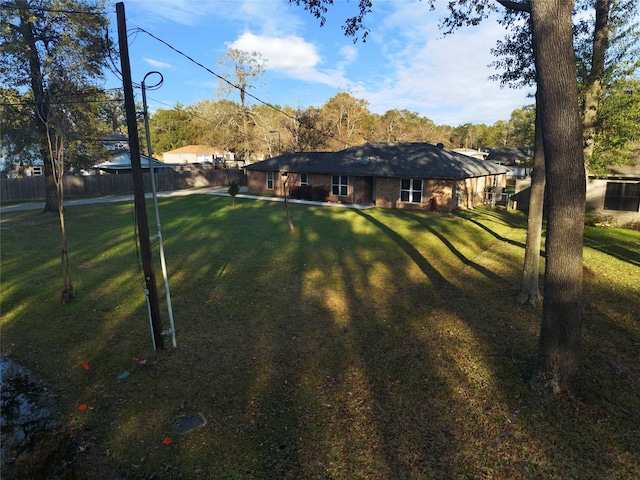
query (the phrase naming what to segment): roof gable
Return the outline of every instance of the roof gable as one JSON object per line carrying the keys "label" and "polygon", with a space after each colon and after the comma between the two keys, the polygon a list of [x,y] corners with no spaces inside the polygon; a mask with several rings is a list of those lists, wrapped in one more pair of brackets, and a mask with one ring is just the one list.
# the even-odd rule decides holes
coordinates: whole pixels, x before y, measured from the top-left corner
{"label": "roof gable", "polygon": [[506,173],[507,169],[502,166],[458,153],[426,143],[368,143],[336,152],[315,152],[286,154],[247,166],[246,170],[282,171],[369,176],[402,177],[414,177],[440,179],[458,179]]}

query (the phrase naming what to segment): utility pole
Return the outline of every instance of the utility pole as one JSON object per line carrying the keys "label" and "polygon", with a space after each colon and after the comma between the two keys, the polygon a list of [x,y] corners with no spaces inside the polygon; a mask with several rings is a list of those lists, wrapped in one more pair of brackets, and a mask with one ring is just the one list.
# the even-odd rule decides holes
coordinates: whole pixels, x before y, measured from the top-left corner
{"label": "utility pole", "polygon": [[154,348],[164,349],[164,341],[160,319],[160,310],[150,240],[140,153],[135,104],[131,75],[124,2],[117,2],[116,7],[119,45],[123,83],[125,107],[129,141],[136,216],[138,225],[138,234],[140,245],[140,251],[146,287],[145,292],[147,299]]}

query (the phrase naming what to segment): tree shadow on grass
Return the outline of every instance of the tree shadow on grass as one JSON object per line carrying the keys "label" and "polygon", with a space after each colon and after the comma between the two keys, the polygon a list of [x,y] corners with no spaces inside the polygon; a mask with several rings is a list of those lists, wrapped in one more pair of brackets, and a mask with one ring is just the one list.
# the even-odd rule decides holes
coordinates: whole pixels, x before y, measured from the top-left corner
{"label": "tree shadow on grass", "polygon": [[[471,329],[470,334],[459,332],[461,341],[476,343],[479,350],[470,354],[479,356],[488,368],[495,369],[496,375],[513,386],[513,364],[504,361],[504,348],[495,344],[480,330],[476,331],[482,320],[490,320],[469,306],[481,304],[480,300],[447,280],[414,246],[386,224],[362,212],[355,212],[381,230],[406,253],[431,282],[419,282],[412,287],[424,290],[429,308],[414,307],[413,314],[423,321],[414,322],[411,310],[397,312],[397,320],[390,329],[375,321],[376,313],[359,299],[358,291],[353,290],[348,294],[353,325],[357,332],[366,371],[372,385],[379,410],[379,430],[383,436],[388,465],[393,467],[392,478],[452,478],[469,468],[468,451],[463,451],[464,428],[455,419],[468,408],[460,398],[460,389],[477,389],[457,357],[458,346],[447,345],[450,340],[458,337],[456,319],[461,318]],[[436,235],[464,264],[473,266],[491,282],[503,282],[500,277],[469,261],[441,234],[429,226],[426,230]],[[515,409],[497,387],[496,402],[508,417],[508,411]],[[367,280],[355,278],[362,273],[343,270],[345,284],[354,285]],[[389,424],[387,411],[400,411],[402,428]],[[405,212],[397,213],[400,218],[415,222],[415,217]],[[416,334],[429,332],[430,341],[419,340]],[[439,337],[443,343],[442,347],[432,347]],[[407,278],[398,277],[398,283],[410,282]],[[467,414],[478,415],[472,407]],[[442,331],[444,325],[448,325],[448,334]],[[426,220],[419,224],[425,228]]]}
{"label": "tree shadow on grass", "polygon": [[[463,238],[447,236],[450,219],[440,219],[432,225],[427,215],[421,222],[399,212],[365,214],[295,206],[298,237],[289,237],[281,206],[268,207],[242,202],[232,210],[206,198],[175,200],[166,229],[168,269],[178,278],[174,300],[180,348],[151,356],[148,368],[136,370],[126,381],[115,380],[119,368],[141,349],[148,349],[148,329],[143,305],[105,341],[93,344],[90,337],[111,332],[91,320],[72,348],[77,354],[96,344],[94,370],[65,372],[67,354],[49,350],[48,354],[61,368],[60,385],[69,377],[87,376],[83,397],[91,406],[84,415],[95,415],[94,432],[112,452],[112,460],[128,475],[147,478],[154,473],[162,478],[479,478],[561,478],[569,463],[582,478],[615,476],[621,472],[615,456],[637,453],[626,435],[615,446],[593,443],[617,417],[568,409],[566,404],[544,404],[527,390],[523,369],[535,348],[537,315],[508,301],[492,302],[505,285],[501,276],[484,274],[480,257],[468,268],[458,268],[459,261],[469,266]],[[209,422],[199,430],[177,437],[176,419],[201,411]],[[505,244],[503,271],[518,264],[519,247]],[[119,272],[108,269],[112,256],[100,260],[106,284],[119,278]],[[412,235],[414,226],[434,234],[432,239]],[[76,318],[54,326],[73,330]],[[174,438],[171,445],[161,444],[164,434]],[[437,237],[444,248],[429,250]],[[634,416],[622,433],[633,432]],[[26,311],[20,322],[31,322]],[[30,341],[27,328],[22,346]],[[23,308],[34,309],[35,299]]]}
{"label": "tree shadow on grass", "polygon": [[[475,224],[499,240],[508,244],[524,248],[525,244],[505,237],[488,227],[483,223],[462,211],[456,213],[456,215],[463,219]],[[500,215],[495,212],[486,211],[485,209],[478,209],[474,211],[474,216],[478,216],[477,213],[481,211],[480,215],[487,216],[504,220],[505,216],[504,215]],[[514,224],[508,224],[513,228],[527,228],[518,223],[512,223]],[[544,252],[541,250],[541,256],[544,256]]]}
{"label": "tree shadow on grass", "polygon": [[[635,241],[635,245],[629,244],[622,245],[619,241],[612,242],[607,236],[607,229],[599,229],[591,227],[585,227],[584,246],[603,252],[619,260],[632,264],[636,266],[640,266],[640,236]],[[635,240],[630,239],[630,243]]]}
{"label": "tree shadow on grass", "polygon": [[403,211],[398,213],[399,215],[413,221],[417,222],[420,226],[422,228],[431,233],[436,237],[464,264],[474,269],[491,280],[498,284],[503,280],[498,275],[488,269],[469,259],[462,254],[446,237],[431,226],[426,217]]}
{"label": "tree shadow on grass", "polygon": [[[578,444],[580,448],[593,448],[584,433],[590,437],[602,435],[605,431],[592,420],[598,416],[588,409],[574,411],[572,406],[562,401],[547,403],[534,395],[526,385],[534,349],[522,345],[522,337],[526,336],[525,331],[517,331],[525,325],[519,320],[510,320],[505,315],[514,315],[518,307],[487,317],[482,308],[483,298],[491,292],[490,284],[498,285],[502,277],[487,274],[487,287],[480,290],[453,290],[453,295],[442,294],[440,303],[449,304],[449,311],[468,326],[477,343],[469,358],[460,364],[445,344],[435,350],[440,355],[448,357],[451,374],[442,376],[441,382],[447,392],[447,407],[457,405],[456,410],[442,410],[451,435],[448,441],[452,450],[459,452],[447,457],[449,464],[448,475],[455,476],[467,474],[476,476],[485,470],[508,472],[514,478],[541,478],[542,471],[561,472],[565,461],[558,453],[558,444],[571,461],[572,472],[597,472],[606,476],[614,467],[614,456],[604,446],[587,459],[578,453],[568,453],[568,445]],[[486,431],[475,436],[473,441],[479,442],[496,457],[503,455],[520,442],[530,443],[537,446],[519,460],[510,453],[512,465],[506,469],[499,461],[477,458],[459,441],[467,434],[452,421],[461,412],[477,418],[478,427]],[[468,369],[476,362],[490,369],[495,384],[484,408],[493,422],[502,417],[505,423],[497,428],[495,424],[483,424],[485,412],[459,402],[459,388],[473,390],[475,386]],[[398,399],[389,394],[388,379],[380,375],[380,364],[385,358],[379,345],[371,346],[363,340],[362,349],[368,371],[380,403],[386,407]],[[380,428],[389,442],[387,452],[389,463],[397,468],[394,472],[402,477],[415,474],[414,465],[404,462],[401,454],[405,446],[394,437],[395,431],[382,421]],[[418,389],[406,393],[401,408],[409,408],[407,416],[415,427],[410,427],[407,436],[421,442],[420,423],[424,418],[416,414],[415,395],[428,400],[429,394]],[[374,224],[400,245],[412,260],[423,258],[419,264],[429,263],[416,249],[390,228],[377,220],[372,220]],[[398,335],[392,342],[394,346],[405,344],[417,333],[403,324],[397,328]],[[406,367],[438,365],[437,357],[420,353],[417,364],[406,358]],[[376,330],[376,326],[354,315],[354,323],[360,326],[363,333]],[[416,463],[428,469],[428,452],[416,453],[414,448]],[[349,297],[354,312],[362,311],[355,290]],[[619,448],[621,452],[631,452],[630,443],[620,441]],[[455,251],[455,247],[445,239],[444,243],[455,256],[464,261]],[[425,218],[420,224],[432,233],[436,231]],[[410,218],[415,216],[402,211],[398,217]],[[433,274],[431,270],[420,266],[423,272]],[[479,391],[474,401],[484,397]],[[583,426],[576,428],[576,417]],[[502,330],[502,336],[496,337],[497,330]],[[519,243],[506,241],[512,245],[520,247]],[[495,327],[488,326],[485,322],[496,323]],[[380,337],[386,332],[378,328]],[[501,242],[507,239],[495,235]],[[443,275],[440,282],[448,283]],[[406,380],[409,374],[398,377]],[[443,235],[436,233],[437,237],[443,240]]]}

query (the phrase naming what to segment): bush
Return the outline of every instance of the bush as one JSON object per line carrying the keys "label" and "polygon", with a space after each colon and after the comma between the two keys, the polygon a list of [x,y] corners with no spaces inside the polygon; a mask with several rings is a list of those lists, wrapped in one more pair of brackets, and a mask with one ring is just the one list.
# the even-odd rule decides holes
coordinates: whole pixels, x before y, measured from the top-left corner
{"label": "bush", "polygon": [[324,202],[328,199],[330,191],[328,187],[324,186],[318,186],[312,188],[312,200],[317,201]]}
{"label": "bush", "polygon": [[324,186],[316,186],[314,187],[306,185],[301,186],[294,186],[289,189],[289,197],[293,199],[298,199],[312,201],[326,202],[329,196],[330,191],[328,187]]}
{"label": "bush", "polygon": [[238,182],[233,181],[229,184],[228,193],[229,195],[233,197],[235,197],[239,192],[239,187],[237,183]]}
{"label": "bush", "polygon": [[290,189],[289,193],[290,197],[296,199],[309,200],[313,200],[313,190],[311,186],[308,186],[295,186]]}

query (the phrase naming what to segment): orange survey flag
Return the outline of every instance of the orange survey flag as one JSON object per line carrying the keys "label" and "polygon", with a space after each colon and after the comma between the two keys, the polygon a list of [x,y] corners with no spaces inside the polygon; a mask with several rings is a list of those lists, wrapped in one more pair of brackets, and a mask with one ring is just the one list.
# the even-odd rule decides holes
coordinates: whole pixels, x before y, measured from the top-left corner
{"label": "orange survey flag", "polygon": [[172,442],[172,440],[167,436],[163,439],[162,443],[165,445],[170,445]]}
{"label": "orange survey flag", "polygon": [[88,371],[89,370],[90,370],[89,364],[85,361],[82,361],[81,363],[83,368]]}

